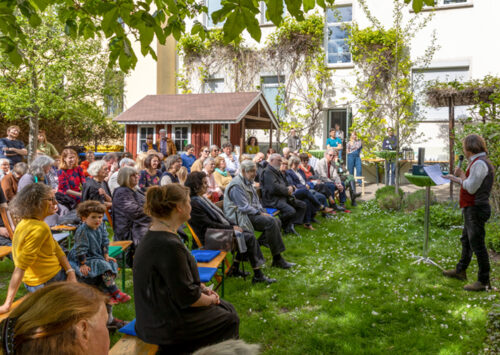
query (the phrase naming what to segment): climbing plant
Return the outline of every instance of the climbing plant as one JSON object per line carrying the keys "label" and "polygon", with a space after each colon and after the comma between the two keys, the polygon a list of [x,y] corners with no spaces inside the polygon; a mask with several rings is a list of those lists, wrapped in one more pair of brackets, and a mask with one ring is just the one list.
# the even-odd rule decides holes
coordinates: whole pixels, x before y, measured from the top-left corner
{"label": "climbing plant", "polygon": [[186,93],[194,91],[190,84],[198,80],[201,88],[208,78],[220,75],[226,78],[231,91],[249,91],[261,88],[260,72],[274,72],[280,80],[279,84],[276,115],[281,124],[281,131],[278,135],[278,142],[285,140],[291,128],[295,128],[303,137],[304,147],[311,148],[314,142],[314,137],[321,128],[323,106],[328,87],[332,87],[331,71],[327,68],[323,46],[324,17],[314,13],[301,22],[289,17],[268,37],[262,48],[253,48],[241,39],[230,44],[224,44],[222,30],[212,30],[204,37],[199,34],[183,37],[178,44],[178,50],[183,60],[183,69],[178,81],[180,90]]}

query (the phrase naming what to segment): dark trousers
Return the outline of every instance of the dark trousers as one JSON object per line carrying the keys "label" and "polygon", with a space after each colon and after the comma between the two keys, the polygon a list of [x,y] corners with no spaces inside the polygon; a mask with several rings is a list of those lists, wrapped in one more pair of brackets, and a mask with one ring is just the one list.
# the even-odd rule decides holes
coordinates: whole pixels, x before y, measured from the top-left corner
{"label": "dark trousers", "polygon": [[465,207],[463,210],[464,226],[461,238],[462,248],[461,258],[456,267],[457,272],[465,271],[471,262],[473,252],[476,256],[479,268],[478,273],[478,281],[484,284],[489,284],[489,279],[490,267],[489,258],[485,243],[485,223],[490,217],[491,213],[491,209],[489,205],[482,205],[478,206]]}
{"label": "dark trousers", "polygon": [[268,245],[273,256],[277,255],[285,251],[285,246],[282,239],[281,232],[281,225],[280,220],[271,216],[255,215],[248,215],[249,218],[255,230],[263,232],[263,233],[259,239],[259,243]]}
{"label": "dark trousers", "polygon": [[[341,183],[344,188],[342,191],[339,191],[339,196],[340,204],[345,204],[347,197],[345,189],[345,185],[343,182]],[[331,182],[326,182],[325,184],[330,191],[333,197],[335,195],[335,191],[338,190],[338,189],[335,183]]]}
{"label": "dark trousers", "polygon": [[[162,355],[167,354],[171,355],[190,354],[201,348],[227,340],[239,338],[239,318],[233,305],[225,300],[221,299],[219,305],[210,307],[217,307],[219,311],[215,320],[208,319],[206,320],[200,320],[200,326],[205,326],[205,324],[201,325],[202,322],[206,323],[206,327],[202,331],[203,335],[200,337],[194,337],[195,333],[191,339],[184,339],[178,344],[159,345],[159,349],[157,353]],[[209,326],[211,321],[213,322],[213,326]]]}
{"label": "dark trousers", "polygon": [[309,190],[305,189],[297,189],[293,195],[298,199],[306,204],[306,210],[304,219],[304,223],[311,223],[312,219],[317,212],[321,208],[321,204],[312,194]]}
{"label": "dark trousers", "polygon": [[[242,255],[246,255],[253,269],[255,269],[261,266],[265,263],[264,257],[261,250],[259,245],[255,237],[254,233],[248,231],[244,231],[243,234],[247,249],[246,253]],[[240,252],[237,252],[236,260],[240,261],[242,260]]]}
{"label": "dark trousers", "polygon": [[306,203],[295,198],[292,205],[287,201],[283,199],[278,200],[271,206],[265,206],[278,209],[280,212],[279,216],[282,223],[283,228],[285,232],[289,231],[293,224],[303,224],[306,211],[307,207]]}

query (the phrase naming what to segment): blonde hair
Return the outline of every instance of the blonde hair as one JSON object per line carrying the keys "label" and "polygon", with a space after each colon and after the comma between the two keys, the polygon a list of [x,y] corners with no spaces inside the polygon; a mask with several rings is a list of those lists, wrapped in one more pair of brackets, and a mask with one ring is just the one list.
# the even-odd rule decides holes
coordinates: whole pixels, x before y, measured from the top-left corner
{"label": "blonde hair", "polygon": [[105,307],[107,300],[106,296],[93,287],[81,283],[65,282],[58,282],[46,286],[27,296],[25,300],[11,312],[9,319],[15,319],[14,332],[14,344],[15,354],[51,354],[68,355],[84,353],[76,340],[75,326],[79,321],[92,318],[98,313],[101,307]]}
{"label": "blonde hair", "polygon": [[223,160],[225,163],[225,161],[224,157],[218,156],[217,156],[214,161],[215,161],[215,165],[218,169],[220,164]]}
{"label": "blonde hair", "polygon": [[146,193],[146,199],[144,207],[144,212],[148,215],[155,218],[162,218],[169,217],[178,204],[185,202],[189,197],[190,192],[189,188],[177,183],[173,183],[162,186],[153,186],[149,187]]}
{"label": "blonde hair", "polygon": [[149,155],[146,153],[142,152],[138,154],[136,158],[136,169],[140,171],[145,169],[144,162],[146,158]]}
{"label": "blonde hair", "polygon": [[187,168],[183,166],[179,169],[179,170],[176,175],[179,180],[180,183],[183,184],[184,184],[187,178],[188,174]]}
{"label": "blonde hair", "polygon": [[[71,155],[75,155],[76,157],[76,159],[75,166],[78,166],[78,155],[75,150],[68,148],[67,148],[63,150],[61,154],[61,160],[59,168],[64,170],[69,169],[71,168],[67,166],[65,160],[67,156]],[[70,167],[73,168],[75,168],[74,167]]]}

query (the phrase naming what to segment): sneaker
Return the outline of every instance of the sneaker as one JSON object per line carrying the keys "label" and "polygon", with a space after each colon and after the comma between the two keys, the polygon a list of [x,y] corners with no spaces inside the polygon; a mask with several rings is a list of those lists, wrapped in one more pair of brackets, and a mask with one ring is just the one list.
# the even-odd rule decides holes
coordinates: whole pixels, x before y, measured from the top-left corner
{"label": "sneaker", "polygon": [[464,290],[469,291],[485,291],[489,288],[491,288],[491,286],[489,282],[486,284],[481,283],[483,282],[477,281],[476,282],[464,286]]}
{"label": "sneaker", "polygon": [[445,270],[443,271],[443,275],[450,278],[453,278],[464,281],[468,279],[467,278],[466,271],[457,272],[456,269],[453,269],[449,270]]}
{"label": "sneaker", "polygon": [[108,330],[113,331],[118,330],[122,328],[129,323],[128,321],[124,321],[114,317],[112,321],[108,323],[107,322],[107,326]]}
{"label": "sneaker", "polygon": [[131,300],[131,296],[127,294],[122,292],[123,291],[119,291],[113,295],[112,298],[113,299],[118,303],[125,303]]}

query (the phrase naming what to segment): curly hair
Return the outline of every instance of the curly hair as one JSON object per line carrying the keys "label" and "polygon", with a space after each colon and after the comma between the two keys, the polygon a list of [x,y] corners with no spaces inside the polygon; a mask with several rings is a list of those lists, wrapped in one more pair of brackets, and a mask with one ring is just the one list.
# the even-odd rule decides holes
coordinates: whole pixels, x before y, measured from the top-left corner
{"label": "curly hair", "polygon": [[14,198],[9,205],[9,209],[13,215],[22,218],[38,218],[47,208],[47,199],[50,199],[52,190],[48,185],[42,184],[31,184],[18,191]]}
{"label": "curly hair", "polygon": [[98,201],[93,200],[89,200],[79,204],[77,208],[77,213],[78,217],[83,218],[81,217],[85,218],[87,217],[92,213],[96,213],[104,215],[105,211],[106,213],[106,208],[104,204],[103,204]]}

